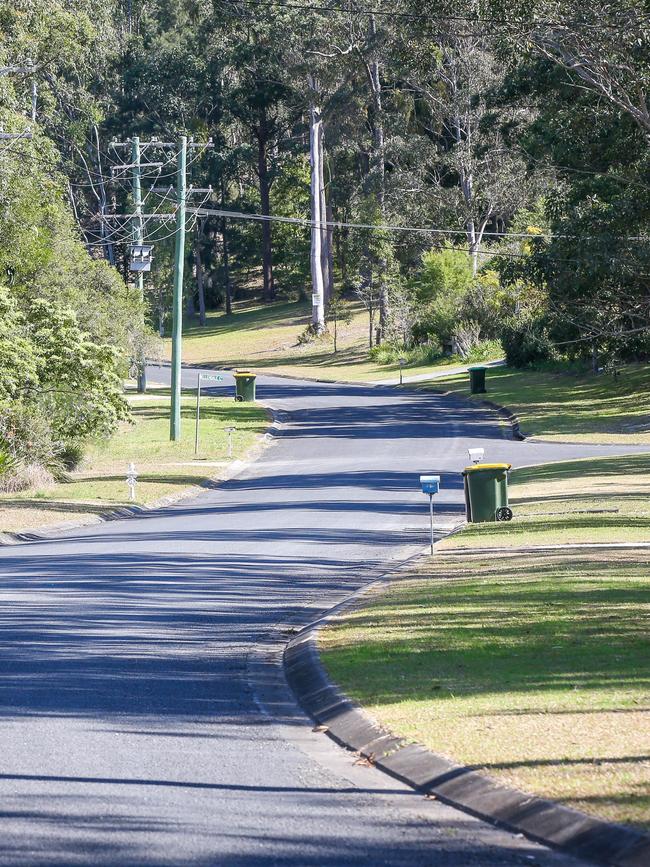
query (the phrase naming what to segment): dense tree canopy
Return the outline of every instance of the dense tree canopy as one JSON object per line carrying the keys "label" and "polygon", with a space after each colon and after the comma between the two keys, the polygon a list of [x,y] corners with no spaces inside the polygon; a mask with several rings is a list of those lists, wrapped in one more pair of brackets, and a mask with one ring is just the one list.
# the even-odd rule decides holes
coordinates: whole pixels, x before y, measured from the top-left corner
{"label": "dense tree canopy", "polygon": [[[81,420],[75,402],[48,409],[54,442],[109,431],[122,416],[117,377],[146,344],[142,316],[162,332],[169,323],[173,225],[173,186],[176,169],[175,142],[182,133],[214,145],[190,151],[188,180],[191,190],[185,291],[187,312],[204,323],[206,311],[242,297],[311,297],[315,288],[324,295],[311,323],[316,332],[341,316],[347,299],[361,301],[369,311],[369,341],[388,344],[383,349],[469,352],[478,343],[503,336],[509,346],[531,346],[530,361],[548,355],[646,357],[649,350],[650,89],[650,5],[636,0],[582,4],[574,0],[473,0],[461,7],[450,0],[379,2],[370,8],[326,0],[314,7],[243,0],[115,0],[98,6],[88,0],[18,0],[0,3],[0,117],[4,130],[21,138],[0,140],[0,357],[3,401],[35,401],[39,388],[52,394],[69,373],[41,362],[39,339],[83,370],[106,370],[105,388],[87,378],[75,384],[93,394],[94,408]],[[146,239],[156,245],[155,265],[140,299],[129,274],[131,186],[128,158],[133,135],[141,138]],[[47,336],[35,325],[40,303],[53,312]],[[261,221],[227,219],[220,210],[260,215]],[[172,145],[163,149],[145,145],[154,138]],[[198,205],[218,212],[196,215]]]}

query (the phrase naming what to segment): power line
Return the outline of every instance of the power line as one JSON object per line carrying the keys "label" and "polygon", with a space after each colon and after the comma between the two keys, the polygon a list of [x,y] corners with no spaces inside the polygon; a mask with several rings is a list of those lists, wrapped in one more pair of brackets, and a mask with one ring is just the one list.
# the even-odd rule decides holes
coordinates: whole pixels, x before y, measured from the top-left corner
{"label": "power line", "polygon": [[[534,20],[528,21],[503,17],[489,17],[462,15],[431,15],[403,12],[393,9],[367,9],[351,7],[322,5],[303,3],[285,3],[278,0],[229,0],[222,0],[227,5],[235,6],[238,2],[245,5],[282,8],[290,10],[308,10],[326,14],[337,12],[355,15],[364,15],[395,18],[415,21],[458,22],[478,24],[513,25],[519,28],[523,27],[527,29],[541,26],[546,27],[562,27],[567,28],[575,26],[600,29],[632,29],[627,25],[600,21],[596,23],[591,23],[575,19],[567,19],[563,21],[541,20]],[[648,16],[635,13],[637,20],[646,20]]]}
{"label": "power line", "polygon": [[[265,222],[275,222],[302,226],[312,228],[354,229],[387,232],[403,232],[417,234],[451,236],[466,233],[463,227],[454,228],[415,227],[411,226],[380,224],[370,224],[334,221],[320,221],[316,222],[308,219],[256,214],[219,209],[199,208],[188,208],[188,212],[203,216],[218,216],[246,220]],[[594,240],[599,236],[561,235],[538,232],[515,233],[483,232],[482,237],[486,238],[507,239],[522,239],[533,240],[537,238],[545,240],[557,239],[574,240]],[[625,236],[617,239],[633,242],[649,241],[650,237],[635,236]]]}

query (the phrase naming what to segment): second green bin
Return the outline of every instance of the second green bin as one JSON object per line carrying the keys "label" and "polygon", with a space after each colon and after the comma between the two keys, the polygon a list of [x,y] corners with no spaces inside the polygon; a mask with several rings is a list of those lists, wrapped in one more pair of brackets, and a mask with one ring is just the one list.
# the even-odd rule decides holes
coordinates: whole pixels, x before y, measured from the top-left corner
{"label": "second green bin", "polygon": [[508,472],[511,468],[510,464],[503,463],[499,464],[478,464],[465,468],[463,472],[467,519],[471,523],[491,522],[504,519],[508,520],[511,515],[508,505]]}
{"label": "second green bin", "polygon": [[235,375],[236,396],[235,397],[236,401],[254,402],[256,398],[256,375],[248,371],[237,371]]}

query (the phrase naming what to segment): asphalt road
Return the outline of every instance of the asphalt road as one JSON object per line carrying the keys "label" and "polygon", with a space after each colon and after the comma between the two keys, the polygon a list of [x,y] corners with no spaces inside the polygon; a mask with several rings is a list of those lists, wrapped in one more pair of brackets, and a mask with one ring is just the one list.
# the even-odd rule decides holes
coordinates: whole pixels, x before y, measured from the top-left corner
{"label": "asphalt road", "polygon": [[[509,442],[492,414],[464,405],[461,400],[368,386],[339,386],[268,378],[260,380],[259,397],[279,411],[283,422],[257,460],[220,488],[147,516],[85,528],[57,539],[0,549],[0,865],[419,865],[566,865],[578,863],[408,791],[376,770],[354,764],[354,758],[311,729],[284,684],[279,659],[283,631],[310,620],[364,583],[423,548],[427,538],[427,502],[417,487],[419,472],[441,473],[444,487],[436,502],[441,531],[460,520],[462,493],[458,476],[469,445],[484,445],[487,458],[520,464],[618,450]],[[168,377],[168,371],[153,371],[152,378]]]}

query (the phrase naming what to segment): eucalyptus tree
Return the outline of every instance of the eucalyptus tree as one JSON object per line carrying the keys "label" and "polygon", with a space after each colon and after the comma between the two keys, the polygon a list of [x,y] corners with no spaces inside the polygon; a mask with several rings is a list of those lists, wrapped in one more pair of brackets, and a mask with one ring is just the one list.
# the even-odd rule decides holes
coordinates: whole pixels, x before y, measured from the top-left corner
{"label": "eucalyptus tree", "polygon": [[490,104],[490,95],[503,82],[504,66],[496,55],[490,34],[471,18],[480,16],[481,2],[474,0],[465,7],[459,20],[456,4],[440,0],[428,8],[432,16],[412,22],[402,38],[398,86],[412,96],[414,108],[414,128],[430,146],[424,157],[419,181],[422,194],[429,200],[432,212],[464,233],[476,274],[486,231],[499,229],[530,199],[533,192],[526,164],[517,151],[506,146],[501,129],[510,122],[509,106],[502,106],[498,115]]}
{"label": "eucalyptus tree", "polygon": [[511,32],[503,41],[510,74],[501,98],[533,110],[519,115],[529,119],[510,129],[510,143],[523,149],[531,163],[550,165],[558,179],[557,193],[547,198],[545,210],[552,238],[536,241],[534,255],[506,269],[514,280],[520,275],[548,290],[548,315],[555,337],[569,354],[598,356],[599,351],[646,358],[650,347],[650,305],[647,298],[650,261],[645,240],[650,230],[650,188],[647,181],[650,162],[647,113],[650,52],[647,17],[641,3],[596,3],[585,9],[572,2],[533,4],[532,18],[510,3],[507,7],[509,16],[520,14],[518,42]]}

